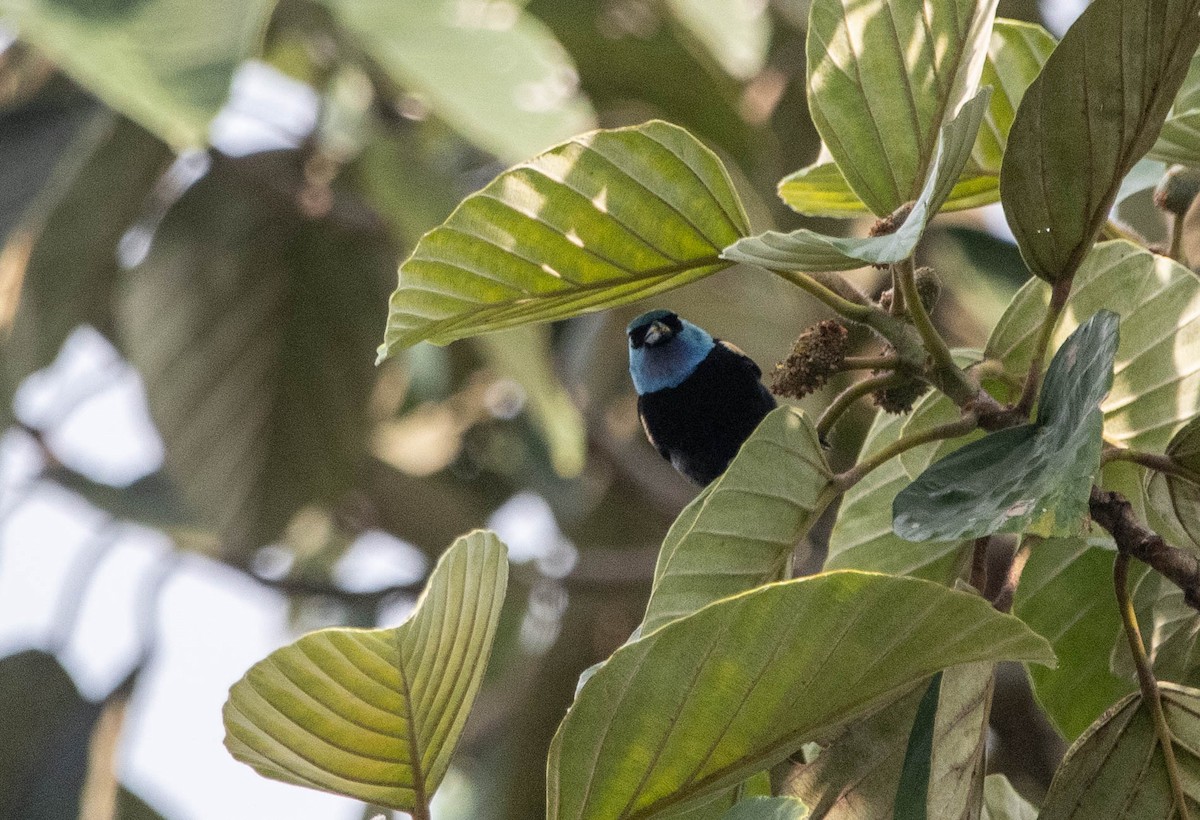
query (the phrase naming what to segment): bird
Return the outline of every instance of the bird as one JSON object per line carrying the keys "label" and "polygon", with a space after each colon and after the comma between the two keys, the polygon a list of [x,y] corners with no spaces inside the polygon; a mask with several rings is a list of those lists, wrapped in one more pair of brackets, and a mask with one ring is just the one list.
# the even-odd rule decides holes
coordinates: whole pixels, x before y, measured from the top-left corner
{"label": "bird", "polygon": [[777,405],[775,399],[761,381],[761,371],[756,362],[731,343],[718,339],[671,311],[659,309],[640,315],[627,326],[630,372],[638,400],[638,414],[648,440],[677,471],[704,487],[721,475],[760,421]]}

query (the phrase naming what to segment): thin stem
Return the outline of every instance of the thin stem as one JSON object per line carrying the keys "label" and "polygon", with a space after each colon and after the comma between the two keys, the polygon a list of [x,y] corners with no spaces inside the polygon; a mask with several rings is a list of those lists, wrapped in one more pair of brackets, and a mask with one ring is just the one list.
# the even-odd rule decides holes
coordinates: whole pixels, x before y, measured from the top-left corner
{"label": "thin stem", "polygon": [[956,421],[933,427],[907,437],[903,437],[860,461],[853,467],[837,476],[837,482],[843,491],[851,487],[875,469],[912,448],[934,441],[953,438],[968,434],[978,427],[978,416],[973,413],[966,413],[962,418]]}
{"label": "thin stem", "polygon": [[1184,216],[1177,214],[1173,214],[1171,222],[1171,231],[1169,248],[1168,253],[1169,257],[1175,261],[1185,265],[1188,263],[1183,259],[1182,244],[1184,232]]}
{"label": "thin stem", "polygon": [[778,270],[771,270],[775,274],[796,285],[823,302],[839,314],[850,320],[866,324],[870,315],[874,310],[871,306],[854,302],[821,283],[808,274],[796,271]]}
{"label": "thin stem", "polygon": [[1129,449],[1112,447],[1104,450],[1101,460],[1102,464],[1114,461],[1128,461],[1158,472],[1180,478],[1200,486],[1200,474],[1175,461],[1168,456],[1143,452]]}
{"label": "thin stem", "polygon": [[894,373],[889,373],[861,380],[852,384],[836,397],[822,414],[816,425],[818,435],[823,440],[831,428],[850,406],[860,398],[877,390],[895,386],[905,381],[904,377]]}
{"label": "thin stem", "polygon": [[844,358],[839,369],[843,371],[860,370],[894,370],[900,368],[902,363],[899,357],[894,355],[880,355],[878,356],[848,356]]}
{"label": "thin stem", "polygon": [[913,264],[911,256],[894,267],[907,310],[933,363],[934,376],[938,387],[960,406],[973,399],[979,391],[971,382],[965,373],[954,361],[948,345],[933,324],[916,288]]}
{"label": "thin stem", "polygon": [[994,608],[1001,612],[1007,613],[1011,610],[1023,571],[1030,555],[1033,544],[1041,540],[1038,536],[1025,535],[1021,540],[1008,568],[1004,581],[993,602]]}
{"label": "thin stem", "polygon": [[1148,704],[1152,720],[1163,754],[1169,780],[1181,820],[1190,820],[1189,813],[1175,756],[1171,731],[1166,721],[1159,688],[1148,660],[1128,588],[1129,555],[1122,552],[1117,555],[1114,564],[1114,584],[1116,597],[1124,628],[1135,664],[1143,699]]}
{"label": "thin stem", "polygon": [[896,266],[892,265],[890,269],[892,284],[892,293],[891,314],[898,317],[903,315],[905,311],[905,300],[906,294],[900,286],[898,270]]}
{"label": "thin stem", "polygon": [[1052,288],[1051,299],[1039,331],[1020,398],[1017,404],[1017,410],[1023,415],[1028,416],[1032,408],[1040,382],[1043,363],[1056,326],[1069,296],[1073,280],[1069,277],[1055,282]]}

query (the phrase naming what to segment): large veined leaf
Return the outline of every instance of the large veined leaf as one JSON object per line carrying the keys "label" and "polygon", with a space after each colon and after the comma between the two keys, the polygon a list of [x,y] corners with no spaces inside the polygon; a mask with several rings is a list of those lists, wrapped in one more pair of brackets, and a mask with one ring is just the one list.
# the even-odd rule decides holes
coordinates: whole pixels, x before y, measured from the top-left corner
{"label": "large veined leaf", "polygon": [[473,4],[442,0],[398,4],[384,0],[322,0],[346,32],[396,83],[419,94],[439,116],[470,139],[505,160],[516,162],[593,126],[595,117],[587,100],[579,94],[577,78],[569,57],[544,24],[515,4]]}
{"label": "large veined leaf", "polygon": [[[1016,20],[996,19],[979,85],[992,87],[993,94],[972,151],[972,159],[965,167],[941,209],[945,212],[968,209],[999,201],[999,170],[1008,133],[1016,109],[1025,90],[1037,75],[1057,41],[1040,26]],[[853,191],[835,161],[820,161],[785,177],[779,182],[778,193],[788,206],[805,215],[840,217],[868,214],[870,210]]]}
{"label": "large veined leaf", "polygon": [[[970,546],[960,541],[914,543],[898,537],[892,529],[892,503],[895,495],[911,482],[899,458],[889,461],[869,473],[845,493],[829,541],[826,569],[856,569],[919,577],[947,585],[959,575]],[[868,457],[897,441],[907,417],[879,411],[866,436],[860,459]]]}
{"label": "large veined leaf", "polygon": [[809,815],[808,808],[798,799],[787,797],[757,797],[739,801],[723,816],[722,820],[805,820]]}
{"label": "large veined leaf", "polygon": [[1092,480],[1099,467],[1102,426],[1099,404],[1112,384],[1112,367],[1118,341],[1118,316],[1102,310],[1078,328],[1059,349],[1047,370],[1040,397],[1036,423],[994,432],[959,449],[934,464],[895,497],[893,525],[896,534],[913,541],[975,538],[1001,532],[1030,533],[1046,536],[1071,535],[1079,531],[1085,518]]}
{"label": "large veined leaf", "polygon": [[1148,502],[1158,513],[1174,523],[1190,539],[1192,548],[1200,549],[1200,417],[1189,423],[1173,437],[1167,446],[1165,454],[1173,463],[1187,473],[1181,475],[1162,472],[1147,471],[1145,487]]}
{"label": "large veined leaf", "polygon": [[0,4],[0,16],[16,28],[19,37],[41,50],[82,86],[177,149],[207,145],[209,123],[226,100],[233,75],[239,64],[254,53],[273,3],[268,0],[218,0],[196,4],[185,0],[150,0],[98,3],[87,0],[3,0]]}
{"label": "large veined leaf", "polygon": [[839,271],[863,267],[868,264],[890,264],[909,257],[923,234],[926,225],[946,200],[969,157],[972,144],[987,106],[990,90],[984,89],[962,107],[958,115],[941,130],[929,168],[929,175],[910,212],[895,232],[869,238],[831,237],[806,229],[800,229],[786,234],[772,231],[739,240],[722,253],[722,258],[776,270]]}
{"label": "large veined leaf", "polygon": [[216,544],[226,559],[242,563],[253,550],[277,537],[298,510],[308,505],[333,507],[359,482],[369,434],[368,401],[376,375],[369,358],[376,338],[372,311],[386,296],[395,253],[380,230],[301,216],[291,203],[303,177],[298,156],[285,153],[215,160],[213,168],[178,201],[160,225],[147,259],[120,279],[117,296],[118,336],[145,383],[150,411],[164,441],[166,471],[204,529],[217,535]]}
{"label": "large veined leaf", "polygon": [[[1113,388],[1102,405],[1106,439],[1144,451],[1161,452],[1200,406],[1200,283],[1192,272],[1171,260],[1124,241],[1099,243],[1076,274],[1073,289],[1052,341],[1051,349],[1065,339],[1083,320],[1103,308],[1121,315],[1121,337],[1114,366]],[[1001,361],[1012,374],[1023,374],[1028,366],[1039,327],[1050,297],[1050,287],[1034,278],[1020,290],[995,327],[986,347],[986,358]]]}
{"label": "large veined leaf", "polygon": [[[1200,615],[1184,601],[1182,590],[1155,572],[1145,572],[1137,582],[1133,597],[1139,626],[1150,662],[1157,679],[1190,686],[1200,683]],[[1137,679],[1132,657],[1123,640],[1117,640],[1111,655],[1111,665],[1114,672],[1133,682]]]}
{"label": "large veined leaf", "polygon": [[[1013,617],[996,612],[980,597],[916,579],[851,572],[839,572],[773,584],[716,602],[619,649],[585,685],[559,729],[551,749],[548,818],[642,818],[704,798],[785,757],[803,743],[865,713],[948,665],[1006,658],[1052,663],[1048,645]],[[836,641],[813,641],[811,635],[838,635]]]}
{"label": "large veined leaf", "polygon": [[393,292],[381,358],[423,339],[441,343],[491,330],[566,317],[630,302],[701,278],[729,265],[718,257],[721,250],[748,232],[747,220],[726,171],[715,155],[682,129],[655,120],[637,127],[595,132],[571,140],[501,174],[483,190],[467,198],[443,225],[426,235],[400,268],[398,288]]}
{"label": "large veined leaf", "polygon": [[994,20],[996,1],[953,0],[935,5],[912,0],[813,0],[807,36],[809,104],[814,123],[853,191],[880,217],[891,213],[903,203],[918,198],[933,160],[939,130],[976,92]]}
{"label": "large veined leaf", "polygon": [[1187,74],[1168,115],[1157,140],[1147,156],[1168,163],[1178,163],[1193,166],[1200,165],[1200,56],[1194,56]]}
{"label": "large veined leaf", "polygon": [[[1097,721],[1069,750],[1050,787],[1039,815],[1040,820],[1061,820],[1103,817],[1115,820],[1178,817],[1166,765],[1149,710],[1139,692],[1123,699]],[[1200,705],[1200,691],[1167,683],[1159,683],[1161,698],[1189,814],[1200,811]]]}
{"label": "large veined leaf", "polygon": [[1195,25],[1200,0],[1146,3],[1139,0],[1095,0],[1074,23],[1025,94],[1011,127],[1001,174],[1001,191],[1005,212],[1026,263],[1034,274],[1050,282],[1072,276],[1090,249],[1101,226],[1106,221],[1122,179],[1154,143],[1200,40],[1200,26]]}
{"label": "large veined leaf", "polygon": [[314,632],[266,656],[233,685],[224,708],[225,743],[231,754],[265,776],[409,812],[420,807],[428,817],[428,801],[445,773],[487,665],[506,589],[508,551],[493,533],[478,530],[459,539],[439,560],[409,620],[395,629],[332,628]]}
{"label": "large veined leaf", "polygon": [[1017,792],[1003,774],[992,774],[985,777],[982,820],[1037,820],[1038,810]]}
{"label": "large veined leaf", "polygon": [[837,492],[816,431],[805,414],[791,407],[779,407],[769,414],[745,443],[725,473],[683,511],[666,536],[655,571],[653,588],[641,629],[642,635],[712,602],[788,576],[793,549]]}
{"label": "large veined leaf", "polygon": [[1014,599],[1013,612],[1052,644],[1060,662],[1054,670],[1031,666],[1029,672],[1037,700],[1060,733],[1069,740],[1077,737],[1116,700],[1133,689],[1135,684],[1110,672],[1109,651],[1123,637],[1119,613],[1114,603],[1112,572],[1115,550],[1083,539],[1049,539],[1033,546]]}
{"label": "large veined leaf", "polygon": [[[795,766],[783,789],[804,801],[816,816],[829,820],[875,820],[890,818],[900,791],[915,791],[916,782],[905,783],[902,775],[924,698],[928,698],[928,686],[921,684],[871,716],[847,726],[811,763]],[[929,746],[925,751],[920,776],[925,783],[924,816],[942,818],[971,817],[971,807],[978,805],[983,787],[984,746],[992,691],[992,663],[956,666],[942,672],[932,710],[925,717]]]}

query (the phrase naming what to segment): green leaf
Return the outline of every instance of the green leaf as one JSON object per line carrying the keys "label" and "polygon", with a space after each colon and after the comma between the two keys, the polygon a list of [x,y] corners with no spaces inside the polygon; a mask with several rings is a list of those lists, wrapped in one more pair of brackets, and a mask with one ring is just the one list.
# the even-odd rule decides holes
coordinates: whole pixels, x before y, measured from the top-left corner
{"label": "green leaf", "polygon": [[804,820],[809,817],[808,808],[799,800],[789,797],[756,797],[739,801],[723,816],[722,820]]}
{"label": "green leaf", "polygon": [[303,178],[298,155],[272,152],[235,160],[216,158],[212,169],[175,204],[159,227],[147,259],[121,277],[117,291],[118,339],[145,382],[150,412],[165,444],[165,469],[197,520],[215,539],[223,557],[241,564],[253,550],[276,538],[300,508],[310,505],[333,507],[360,483],[369,434],[368,402],[377,375],[369,360],[377,333],[373,312],[386,296],[395,253],[381,231],[336,219],[345,204],[339,194],[330,217],[315,220],[292,209],[287,191],[298,192]]}
{"label": "green leaf", "polygon": [[765,64],[772,34],[771,19],[766,7],[751,0],[667,0],[666,7],[673,17],[704,46],[725,72],[738,80],[749,80],[759,73]]}
{"label": "green leaf", "polygon": [[1193,57],[1187,73],[1157,140],[1147,156],[1167,163],[1175,163],[1193,166],[1200,166],[1200,54]]}
{"label": "green leaf", "polygon": [[933,161],[939,131],[976,92],[995,16],[996,0],[956,0],[931,5],[914,0],[814,0],[811,6],[807,39],[809,106],[814,123],[853,191],[879,216],[890,214],[903,203],[917,198]]}
{"label": "green leaf", "polygon": [[[559,729],[551,749],[549,818],[639,818],[700,800],[784,758],[804,742],[877,707],[891,696],[945,667],[961,663],[1012,658],[1053,663],[1048,645],[1012,616],[1000,614],[979,597],[915,579],[841,571],[770,585],[716,602],[619,649],[585,685]],[[839,635],[837,642],[812,641],[812,635]]]}
{"label": "green leaf", "polygon": [[[919,398],[911,412],[903,417],[903,424],[900,436],[906,437],[921,433],[940,425],[957,421],[961,418],[961,410],[948,396],[938,391],[932,391]],[[983,431],[977,430],[964,436],[930,443],[909,449],[900,455],[899,459],[907,475],[912,479],[916,478],[935,461],[948,455],[962,446],[983,436]],[[955,361],[960,367],[969,368],[979,363],[982,358],[982,352],[971,349],[960,349],[951,352]],[[1016,398],[1002,388],[990,383],[985,386],[994,391],[992,396],[999,401],[1006,402]]]}
{"label": "green leaf", "polygon": [[516,4],[466,4],[445,0],[398,4],[384,0],[321,0],[357,45],[400,86],[420,94],[434,112],[469,139],[508,162],[520,161],[594,125],[594,114],[588,101],[578,93],[578,80],[569,56],[543,23]]}
{"label": "green leaf", "polygon": [[772,231],[740,240],[722,252],[722,258],[737,262],[753,264],[770,269],[797,270],[810,272],[847,270],[866,266],[893,263],[909,257],[923,234],[926,225],[950,194],[969,156],[971,147],[986,108],[990,90],[984,89],[963,106],[959,114],[941,131],[923,189],[899,228],[893,233],[869,238],[831,237],[806,229],[800,229],[786,234]]}
{"label": "green leaf", "polygon": [[1167,446],[1165,454],[1177,466],[1187,473],[1182,475],[1148,470],[1145,481],[1145,490],[1148,503],[1157,513],[1173,523],[1176,529],[1184,533],[1192,543],[1184,545],[1200,550],[1200,416],[1189,423],[1174,436]]}
{"label": "green leaf", "polygon": [[942,676],[940,672],[934,675],[920,701],[909,735],[894,804],[893,817],[897,820],[925,820],[928,816],[927,800],[930,783],[930,771],[934,740],[934,724],[937,717]]}
{"label": "green leaf", "polygon": [[224,708],[225,744],[232,755],[265,776],[405,811],[425,807],[446,771],[487,665],[507,583],[507,550],[492,532],[476,531],[458,539],[439,560],[410,618],[396,629],[325,629],[309,634],[265,657],[234,684]]}
{"label": "green leaf", "polygon": [[[1200,361],[1200,282],[1187,268],[1125,241],[1098,243],[1076,275],[1071,295],[1053,338],[1051,348],[1060,343],[1085,319],[1103,308],[1121,315],[1121,337],[1115,361],[1113,387],[1103,404],[1105,439],[1141,450],[1161,453],[1175,433],[1194,416],[1200,401],[1200,370],[1179,364]],[[1010,373],[1023,375],[1031,358],[1037,333],[1049,302],[1050,286],[1034,278],[1019,291],[995,327],[986,347],[986,358],[1002,362]]]}
{"label": "green leaf", "polygon": [[172,159],[171,152],[153,135],[125,119],[105,114],[93,123],[72,148],[85,160],[69,162],[76,167],[61,169],[42,199],[50,199],[43,212],[16,231],[2,253],[19,268],[23,284],[12,327],[0,343],[2,366],[14,383],[51,363],[72,330],[85,323],[110,336],[113,332],[113,291],[118,277],[117,244],[143,212],[151,192]]}
{"label": "green leaf", "polygon": [[[1200,615],[1184,601],[1182,590],[1155,572],[1145,572],[1137,582],[1133,597],[1139,625],[1148,656],[1157,679],[1194,687],[1200,680]],[[1114,673],[1136,682],[1136,670],[1123,634],[1116,640],[1111,657],[1111,667]]]}
{"label": "green leaf", "polygon": [[[892,504],[896,494],[911,482],[899,458],[892,459],[871,472],[844,494],[828,545],[827,569],[855,569],[918,577],[948,585],[959,575],[970,545],[959,541],[913,543],[899,537],[892,530]],[[895,442],[906,422],[906,417],[879,411],[865,439],[860,459],[868,457]]]}
{"label": "green leaf", "polygon": [[1014,613],[1051,643],[1060,662],[1054,670],[1031,666],[1029,672],[1037,700],[1060,733],[1069,740],[1075,738],[1119,697],[1131,691],[1135,685],[1109,671],[1109,650],[1122,637],[1120,616],[1113,602],[1112,569],[1115,550],[1080,539],[1050,539],[1034,545],[1014,599]]}
{"label": "green leaf", "polygon": [[225,102],[233,75],[240,63],[256,51],[273,4],[272,0],[216,0],[197,4],[186,0],[116,0],[102,4],[87,0],[0,0],[0,16],[14,26],[20,38],[39,49],[76,81],[117,110],[155,134],[177,150],[207,145],[209,123]]}
{"label": "green leaf", "polygon": [[[1040,820],[1088,820],[1099,817],[1115,820],[1177,817],[1166,766],[1148,707],[1139,693],[1130,695],[1115,705],[1081,736],[1069,750],[1054,778],[1039,815]],[[1190,814],[1200,810],[1200,716],[1200,691],[1160,682],[1161,700]]]}
{"label": "green leaf", "polygon": [[655,570],[653,588],[641,629],[642,635],[718,600],[788,576],[793,550],[837,492],[816,431],[806,415],[793,407],[780,407],[771,412],[744,444],[726,472],[684,510],[666,535]]}
{"label": "green leaf", "polygon": [[869,820],[890,815],[902,794],[917,787],[928,795],[924,805],[930,818],[970,817],[972,806],[978,805],[983,786],[984,754],[992,692],[993,666],[990,662],[955,666],[942,671],[935,712],[924,716],[932,751],[925,751],[921,776],[903,784],[901,773],[914,732],[919,709],[929,687],[920,684],[866,719],[855,722],[822,749],[814,762],[794,767],[784,787],[784,792],[798,797],[811,807],[815,815],[830,820]]}
{"label": "green leaf", "polygon": [[[1054,38],[1040,26],[1015,20],[996,19],[979,85],[993,87],[993,94],[972,151],[972,156],[940,210],[945,212],[969,209],[999,201],[999,172],[1004,147],[1016,108],[1027,87],[1037,75],[1055,44]],[[831,161],[819,161],[783,178],[778,185],[779,196],[797,212],[811,216],[844,217],[869,213],[870,209],[855,194],[836,163]]]}
{"label": "green leaf", "polygon": [[984,800],[982,820],[1037,820],[1038,810],[1019,794],[1003,774],[990,774],[984,780]]}
{"label": "green leaf", "polygon": [[747,220],[727,174],[717,157],[684,130],[656,120],[640,126],[586,134],[507,171],[481,191],[467,198],[443,224],[425,236],[400,268],[398,288],[393,292],[381,359],[422,339],[441,344],[471,335],[529,323],[563,318],[630,302],[694,281],[729,266],[719,258],[720,250],[748,232]]}
{"label": "green leaf", "polygon": [[1200,7],[1198,0],[1147,3],[1136,0],[1095,0],[1071,27],[1025,94],[1012,125],[1001,173],[1001,193],[1006,215],[1030,271],[1049,282],[1071,277],[1090,250],[1100,228],[1107,219],[1122,180],[1153,144],[1200,41],[1200,28],[1194,21]]}
{"label": "green leaf", "polygon": [[1118,316],[1110,311],[1100,311],[1074,332],[1059,349],[1045,374],[1035,423],[1002,430],[964,446],[933,465],[895,497],[893,525],[896,534],[913,541],[975,538],[1001,532],[1030,533],[1046,536],[1075,534],[1085,519],[1092,480],[1099,467],[1102,421],[1098,406],[1112,384],[1112,367],[1118,341]]}

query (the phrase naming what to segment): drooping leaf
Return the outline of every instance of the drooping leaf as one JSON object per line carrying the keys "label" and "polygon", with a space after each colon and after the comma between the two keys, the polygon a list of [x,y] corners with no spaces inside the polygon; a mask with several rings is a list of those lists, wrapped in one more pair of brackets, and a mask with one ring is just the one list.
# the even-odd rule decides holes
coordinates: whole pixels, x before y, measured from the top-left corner
{"label": "drooping leaf", "polygon": [[1146,471],[1145,488],[1148,502],[1161,515],[1172,521],[1191,541],[1190,547],[1200,550],[1200,417],[1190,422],[1174,436],[1167,446],[1165,455],[1186,474],[1182,475],[1163,472]]}
{"label": "drooping leaf", "polygon": [[929,175],[910,212],[895,232],[870,238],[831,237],[804,228],[786,234],[772,231],[740,240],[722,252],[722,258],[772,269],[810,271],[839,271],[863,267],[868,264],[886,264],[901,261],[911,255],[927,224],[946,200],[970,155],[971,146],[987,106],[990,90],[984,89],[963,106],[959,114],[941,130],[929,167]]}
{"label": "drooping leaf", "polygon": [[325,629],[309,634],[265,657],[234,684],[224,708],[225,744],[232,755],[265,776],[401,810],[424,808],[444,775],[487,665],[507,584],[507,548],[490,532],[476,531],[460,538],[439,560],[410,618],[396,629]]}
{"label": "drooping leaf", "polygon": [[1166,163],[1175,163],[1193,166],[1200,166],[1200,56],[1193,56],[1190,66],[1160,133],[1148,156]]}
{"label": "drooping leaf", "polygon": [[[385,299],[395,253],[379,229],[302,216],[293,205],[302,177],[298,157],[287,154],[257,154],[240,160],[216,160],[211,171],[182,197],[163,221],[147,259],[123,277],[117,296],[118,338],[146,384],[149,408],[165,444],[165,469],[202,526],[219,536],[221,554],[236,562],[277,536],[294,514],[306,505],[335,505],[355,486],[368,444],[367,403],[376,375],[370,361],[376,331],[373,310]],[[344,205],[339,195],[334,213]]]}
{"label": "drooping leaf", "polygon": [[1004,774],[992,774],[985,777],[982,820],[1037,820],[1038,810],[1020,795],[1012,786]]}
{"label": "drooping leaf", "polygon": [[[1069,750],[1054,778],[1039,815],[1040,820],[1059,820],[1103,817],[1115,820],[1178,817],[1178,809],[1173,809],[1173,795],[1164,758],[1149,711],[1139,692],[1123,699],[1093,724]],[[1200,691],[1167,683],[1160,683],[1162,706],[1173,741],[1173,748],[1189,813],[1200,811],[1200,697]]]}
{"label": "drooping leaf", "polygon": [[[890,817],[902,793],[916,788],[916,781],[904,782],[901,774],[914,733],[920,705],[928,693],[926,685],[919,685],[876,713],[849,726],[821,750],[815,761],[794,767],[782,791],[797,796],[812,808],[814,815],[830,820],[877,820]],[[932,750],[926,752],[921,777],[925,778],[927,798],[915,809],[925,808],[929,818],[969,818],[983,788],[984,754],[992,690],[992,663],[956,666],[943,671],[934,710],[926,718]]]}
{"label": "drooping leaf", "polygon": [[[965,102],[975,96],[992,29],[996,2],[960,0],[930,5],[913,0],[814,0],[811,6],[807,39],[809,103],[814,123],[853,191],[880,217],[891,213],[905,202],[918,198],[934,158],[938,132]],[[957,171],[950,179],[950,188],[958,178]]]}
{"label": "drooping leaf", "polygon": [[894,799],[893,817],[897,820],[923,820],[929,816],[927,801],[930,783],[930,772],[934,741],[934,725],[938,711],[942,674],[934,674],[920,701],[908,737],[897,790]]}
{"label": "drooping leaf", "polygon": [[517,162],[594,126],[594,114],[588,101],[579,93],[577,77],[569,56],[542,22],[516,4],[465,4],[442,0],[413,3],[394,3],[383,0],[321,0],[355,43],[401,87],[420,94],[435,113],[475,143],[509,162]]}
{"label": "drooping leaf", "polygon": [[[971,157],[941,209],[945,212],[968,209],[999,201],[999,170],[1008,133],[1016,109],[1025,90],[1037,75],[1055,44],[1054,38],[1040,26],[1016,20],[996,19],[979,86],[992,86],[993,94],[974,145]],[[869,213],[870,209],[855,194],[834,161],[820,161],[783,178],[778,185],[779,196],[794,210],[809,216],[855,216]]]}
{"label": "drooping leaf", "polygon": [[[619,649],[583,688],[559,730],[551,750],[548,818],[644,818],[718,791],[779,760],[808,740],[860,715],[945,666],[1009,657],[1052,663],[1048,645],[1011,616],[998,613],[979,597],[915,579],[840,571],[771,585],[716,602]],[[813,634],[838,634],[838,642],[813,642]]]}
{"label": "drooping leaf", "polygon": [[[892,504],[896,494],[911,482],[899,459],[893,459],[871,472],[844,494],[829,541],[825,569],[857,569],[899,575],[909,575],[945,584],[957,577],[971,545],[959,541],[914,543],[898,537],[892,529]],[[865,439],[860,461],[897,441],[907,417],[879,411]]]}
{"label": "drooping leaf", "polygon": [[769,414],[745,443],[725,473],[683,511],[664,540],[655,571],[653,588],[641,629],[643,635],[715,601],[788,576],[793,550],[836,493],[817,433],[806,415],[793,407],[779,407]]}
{"label": "drooping leaf", "polygon": [[141,215],[152,190],[172,158],[171,152],[153,135],[127,120],[106,116],[75,147],[87,159],[52,184],[62,189],[52,193],[53,202],[40,217],[19,229],[4,252],[11,260],[23,259],[21,275],[24,280],[12,328],[1,344],[3,365],[16,380],[50,364],[71,331],[84,322],[109,335],[113,332],[113,296],[118,270],[117,250],[121,238]]}
{"label": "drooping leaf", "polygon": [[[1112,390],[1102,405],[1106,440],[1149,452],[1162,452],[1172,437],[1192,418],[1200,404],[1200,370],[1187,364],[1200,361],[1200,281],[1185,267],[1123,240],[1098,244],[1078,271],[1070,297],[1051,344],[1051,350],[1065,339],[1081,322],[1102,308],[1121,315],[1121,338],[1116,357]],[[1020,290],[995,327],[986,347],[986,358],[1002,362],[1010,373],[1024,375],[1050,294],[1050,287],[1034,278]]]}
{"label": "drooping leaf", "polygon": [[668,0],[666,7],[675,19],[704,46],[725,72],[739,80],[750,80],[762,70],[766,61],[772,30],[771,19],[765,7],[749,0]]}
{"label": "drooping leaf", "polygon": [[1102,310],[1078,328],[1060,347],[1045,374],[1035,423],[1002,430],[964,446],[934,464],[895,497],[893,525],[896,534],[913,541],[975,538],[1002,532],[1031,533],[1046,536],[1071,535],[1079,530],[1086,515],[1092,479],[1099,467],[1102,421],[1098,405],[1112,385],[1112,367],[1118,341],[1118,316]]}
{"label": "drooping leaf", "polygon": [[178,150],[207,145],[209,124],[226,100],[235,69],[255,52],[274,3],[269,0],[218,0],[198,4],[183,0],[115,0],[103,4],[84,0],[3,0],[0,4],[0,16],[16,28],[19,37],[39,49],[83,87]]}
{"label": "drooping leaf", "polygon": [[1198,0],[1146,3],[1135,0],[1095,0],[1074,23],[1025,94],[1011,128],[1001,174],[1001,193],[1006,215],[1030,271],[1049,282],[1071,277],[1087,254],[1111,208],[1122,179],[1154,143],[1200,40],[1200,27],[1194,24],[1200,5]]}
{"label": "drooping leaf", "polygon": [[1060,733],[1069,740],[1076,738],[1117,699],[1134,688],[1134,683],[1113,674],[1109,667],[1109,651],[1118,640],[1123,640],[1120,617],[1113,600],[1112,569],[1115,550],[1080,539],[1050,539],[1034,545],[1015,595],[1013,612],[1052,644],[1060,661],[1054,670],[1037,667],[1028,668],[1036,699]]}
{"label": "drooping leaf", "polygon": [[755,797],[739,801],[723,816],[722,820],[805,820],[809,815],[808,808],[799,800],[789,797]]}
{"label": "drooping leaf", "polygon": [[726,173],[718,158],[682,129],[657,121],[634,127],[593,133],[576,138],[502,174],[482,191],[467,198],[442,226],[427,234],[400,268],[399,284],[392,296],[381,358],[421,340],[443,343],[474,334],[616,306],[694,281],[729,265],[719,258],[720,250],[748,232],[746,218]]}

